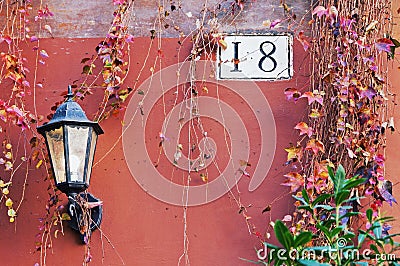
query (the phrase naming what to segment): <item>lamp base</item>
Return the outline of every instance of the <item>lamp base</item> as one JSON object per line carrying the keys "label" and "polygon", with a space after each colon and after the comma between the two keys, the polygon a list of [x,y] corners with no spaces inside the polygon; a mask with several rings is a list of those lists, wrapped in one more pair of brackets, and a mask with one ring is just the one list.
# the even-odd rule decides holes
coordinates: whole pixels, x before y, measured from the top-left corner
{"label": "lamp base", "polygon": [[83,193],[77,194],[73,193],[68,195],[68,206],[67,211],[71,218],[68,223],[71,228],[79,233],[83,244],[86,244],[91,233],[100,226],[102,219],[102,202],[89,193],[81,192]]}

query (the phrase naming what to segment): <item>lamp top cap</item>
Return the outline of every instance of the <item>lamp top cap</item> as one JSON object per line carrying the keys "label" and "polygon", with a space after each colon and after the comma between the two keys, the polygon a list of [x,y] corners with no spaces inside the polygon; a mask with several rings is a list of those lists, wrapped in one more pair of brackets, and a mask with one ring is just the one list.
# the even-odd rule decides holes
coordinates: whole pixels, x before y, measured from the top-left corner
{"label": "lamp top cap", "polygon": [[72,86],[70,85],[68,85],[68,92],[66,96],[67,101],[73,101],[74,94],[73,94],[72,90]]}

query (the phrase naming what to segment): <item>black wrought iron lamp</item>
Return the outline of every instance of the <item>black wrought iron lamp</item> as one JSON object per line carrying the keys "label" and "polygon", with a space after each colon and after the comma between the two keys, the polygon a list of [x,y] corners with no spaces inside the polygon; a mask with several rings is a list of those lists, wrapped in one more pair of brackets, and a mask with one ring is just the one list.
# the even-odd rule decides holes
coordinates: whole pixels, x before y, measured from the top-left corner
{"label": "black wrought iron lamp", "polygon": [[71,218],[69,225],[74,229],[80,232],[83,240],[88,228],[92,231],[99,227],[102,219],[102,206],[99,200],[89,193],[82,193],[89,187],[91,172],[98,135],[105,133],[97,122],[89,121],[80,105],[74,101],[71,86],[68,86],[67,100],[58,107],[52,119],[47,123],[37,128],[38,132],[45,138],[53,172],[55,183],[58,189],[67,195],[69,200],[68,207],[68,211]]}

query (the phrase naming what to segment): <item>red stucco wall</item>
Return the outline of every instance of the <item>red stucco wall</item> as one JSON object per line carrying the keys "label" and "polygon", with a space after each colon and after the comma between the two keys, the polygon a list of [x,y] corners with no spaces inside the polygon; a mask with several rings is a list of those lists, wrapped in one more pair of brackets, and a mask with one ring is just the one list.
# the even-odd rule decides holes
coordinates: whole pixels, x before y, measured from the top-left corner
{"label": "red stucco wall", "polygon": [[[122,132],[121,122],[123,118],[122,114],[101,123],[105,133],[99,138],[91,184],[89,191],[104,201],[104,215],[101,230],[93,233],[91,248],[94,265],[176,265],[183,252],[184,226],[184,207],[171,205],[156,199],[144,191],[135,181],[127,166],[120,137]],[[305,115],[302,103],[293,104],[286,101],[283,92],[286,87],[303,87],[307,79],[308,66],[305,62],[306,54],[296,42],[294,48],[294,78],[288,81],[257,83],[271,106],[277,129],[277,140],[276,151],[272,166],[267,176],[259,188],[252,192],[248,192],[249,178],[242,177],[238,185],[243,206],[252,205],[248,208],[248,214],[257,231],[263,233],[267,231],[270,220],[280,219],[286,214],[291,213],[292,203],[287,188],[281,186],[283,175],[287,170],[283,166],[286,155],[285,148],[298,137],[293,129],[298,120]],[[239,212],[239,208],[232,195],[240,197],[235,187],[233,191],[210,203],[194,207],[189,207],[187,211],[187,234],[189,240],[188,253],[191,265],[248,265],[238,258],[256,259],[254,248],[259,246],[259,241],[254,235],[250,235],[244,218]],[[45,49],[49,55],[45,65],[39,65],[38,78],[44,85],[43,89],[37,88],[36,93],[37,109],[39,114],[47,115],[54,102],[62,100],[60,94],[66,90],[67,85],[81,78],[82,66],[81,59],[92,55],[100,39],[57,39],[41,40],[41,49]],[[25,195],[25,201],[20,209],[15,225],[0,219],[0,253],[3,258],[9,258],[6,265],[32,265],[39,261],[40,252],[35,252],[34,240],[40,225],[38,219],[43,216],[45,204],[48,197],[46,192],[47,184],[42,179],[46,176],[43,172],[31,170]],[[84,246],[80,245],[78,236],[65,225],[65,235],[53,240],[53,248],[47,251],[47,265],[81,265],[84,254]],[[133,84],[144,61],[150,42],[150,38],[136,38],[131,51],[132,64],[126,84]],[[259,143],[261,131],[253,117],[249,115],[245,124],[250,136],[250,163],[256,160],[260,152]],[[139,130],[146,130],[145,140],[150,150],[155,151],[150,144],[158,142],[160,116],[153,112],[154,121],[145,129],[140,125],[133,125]],[[178,63],[177,50],[178,45],[176,39],[163,39],[163,50],[169,53],[161,62],[162,68]],[[89,117],[94,114],[103,95],[102,91],[94,90],[94,94],[81,103]],[[248,110],[240,96],[227,92],[220,98],[239,109]],[[150,68],[157,54],[157,47],[153,47],[139,83],[150,76]],[[166,173],[171,173],[174,167],[167,162],[159,167]],[[182,49],[180,58],[184,58],[190,51],[190,43]],[[226,143],[222,134],[216,134],[214,141]],[[14,179],[17,184],[23,182],[24,176],[21,174]],[[270,203],[272,207],[271,211],[263,214],[262,211]],[[222,152],[217,159],[223,163],[226,158]],[[27,53],[28,62],[33,63],[32,53]],[[32,106],[32,97],[27,97],[27,106]],[[212,96],[215,86],[210,85],[209,90]],[[250,174],[254,173],[254,167],[247,168]],[[19,193],[17,185],[12,193]],[[26,52],[32,48],[27,46]],[[156,72],[160,70],[157,64]]]}

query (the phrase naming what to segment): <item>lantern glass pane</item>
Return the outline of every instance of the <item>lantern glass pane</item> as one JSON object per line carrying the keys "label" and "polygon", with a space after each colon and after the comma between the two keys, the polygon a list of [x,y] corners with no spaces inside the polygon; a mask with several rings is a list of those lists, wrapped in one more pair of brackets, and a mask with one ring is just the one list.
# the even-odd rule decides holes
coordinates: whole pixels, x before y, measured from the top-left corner
{"label": "lantern glass pane", "polygon": [[91,136],[90,151],[88,161],[87,178],[87,182],[86,180],[87,185],[89,185],[91,173],[93,161],[94,159],[94,154],[96,146],[97,139],[97,135],[93,128],[92,129],[92,134],[91,132],[92,138]]}
{"label": "lantern glass pane", "polygon": [[69,182],[84,182],[84,178],[86,157],[87,145],[89,134],[89,127],[85,126],[75,126],[69,125],[66,126],[68,137],[68,147],[70,178]]}
{"label": "lantern glass pane", "polygon": [[60,127],[46,132],[46,138],[50,155],[52,162],[55,178],[57,184],[61,183],[66,182],[65,160],[64,153],[64,146],[63,129],[60,125]]}

